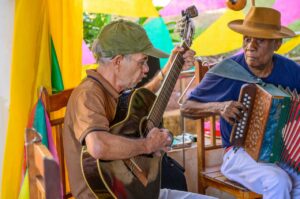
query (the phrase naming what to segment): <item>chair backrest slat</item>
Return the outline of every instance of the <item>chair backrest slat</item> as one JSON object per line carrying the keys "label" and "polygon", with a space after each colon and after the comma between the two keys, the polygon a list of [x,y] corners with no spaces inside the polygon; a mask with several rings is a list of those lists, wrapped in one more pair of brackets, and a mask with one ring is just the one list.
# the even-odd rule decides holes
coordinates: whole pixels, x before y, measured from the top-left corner
{"label": "chair backrest slat", "polygon": [[56,94],[49,95],[48,91],[43,87],[40,90],[40,94],[48,115],[49,116],[51,125],[54,130],[54,135],[56,148],[58,155],[60,166],[60,171],[61,179],[63,187],[63,197],[65,198],[69,198],[72,196],[71,193],[67,193],[67,189],[66,184],[67,186],[66,172],[66,168],[64,155],[63,138],[64,117],[64,113],[60,113],[59,112],[58,117],[53,117],[53,113],[54,113],[63,109],[67,106],[68,101],[73,89],[68,89]]}
{"label": "chair backrest slat", "polygon": [[26,137],[25,135],[26,143],[26,148],[27,162],[29,178],[30,198],[33,199],[61,199],[60,186],[60,176],[58,163],[54,159],[49,151],[41,142],[41,136],[33,129],[26,129]]}

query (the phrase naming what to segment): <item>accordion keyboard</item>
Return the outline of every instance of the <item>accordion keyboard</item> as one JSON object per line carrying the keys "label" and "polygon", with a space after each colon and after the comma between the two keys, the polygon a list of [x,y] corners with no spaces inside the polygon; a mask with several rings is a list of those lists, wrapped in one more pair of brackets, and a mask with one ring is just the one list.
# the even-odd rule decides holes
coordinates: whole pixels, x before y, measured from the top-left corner
{"label": "accordion keyboard", "polygon": [[238,101],[242,103],[246,108],[246,111],[242,111],[243,115],[242,118],[233,125],[231,136],[230,140],[232,145],[237,146],[243,146],[246,135],[246,132],[248,128],[249,124],[249,121],[252,111],[251,112],[254,103],[256,91],[256,88],[254,84],[247,84],[242,87],[241,90]]}

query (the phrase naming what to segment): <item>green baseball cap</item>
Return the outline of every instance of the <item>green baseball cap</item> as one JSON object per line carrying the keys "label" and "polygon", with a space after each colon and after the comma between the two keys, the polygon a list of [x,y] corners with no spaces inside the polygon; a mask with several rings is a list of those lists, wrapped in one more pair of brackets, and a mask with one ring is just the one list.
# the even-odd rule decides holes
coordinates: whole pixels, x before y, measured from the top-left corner
{"label": "green baseball cap", "polygon": [[112,57],[120,54],[124,55],[137,53],[141,53],[158,58],[165,58],[169,57],[169,55],[158,49],[153,46],[148,37],[145,31],[142,27],[135,23],[126,20],[120,19],[121,20],[114,21],[109,24],[105,26],[98,36],[98,41],[100,45],[101,49],[101,57]]}

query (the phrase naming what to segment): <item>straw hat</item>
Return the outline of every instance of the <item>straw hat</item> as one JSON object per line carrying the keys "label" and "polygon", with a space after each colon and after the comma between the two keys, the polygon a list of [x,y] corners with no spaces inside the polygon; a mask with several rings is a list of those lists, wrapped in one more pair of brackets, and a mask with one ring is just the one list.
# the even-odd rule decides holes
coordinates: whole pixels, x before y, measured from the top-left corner
{"label": "straw hat", "polygon": [[270,8],[262,7],[258,7],[252,6],[249,11],[244,20],[236,20],[232,21],[228,24],[229,28],[236,32],[240,33],[247,36],[259,38],[273,39],[284,38],[294,37],[295,33],[287,27],[281,26],[281,17],[280,12],[274,9]]}

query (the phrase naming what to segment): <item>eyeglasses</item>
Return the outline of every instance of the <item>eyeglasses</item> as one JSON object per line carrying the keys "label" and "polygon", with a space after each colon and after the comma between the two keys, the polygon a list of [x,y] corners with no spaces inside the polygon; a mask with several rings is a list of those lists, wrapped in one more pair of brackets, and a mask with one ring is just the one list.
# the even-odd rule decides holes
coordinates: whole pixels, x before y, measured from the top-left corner
{"label": "eyeglasses", "polygon": [[[149,64],[147,64],[148,60],[148,56],[145,60],[144,57],[141,61],[133,59],[131,56],[125,55],[121,55],[130,61],[133,61],[137,63],[139,67],[142,67]],[[110,60],[114,59],[116,56],[114,56],[110,58]]]}
{"label": "eyeglasses", "polygon": [[147,65],[148,59],[144,61],[138,61],[134,60],[138,65],[138,66],[142,67],[146,65]]}
{"label": "eyeglasses", "polygon": [[148,58],[140,60],[136,60],[130,57],[130,60],[136,62],[139,67],[147,66]]}

